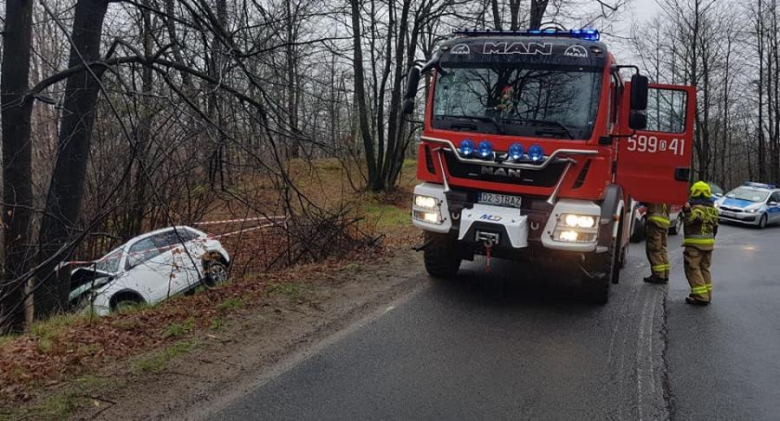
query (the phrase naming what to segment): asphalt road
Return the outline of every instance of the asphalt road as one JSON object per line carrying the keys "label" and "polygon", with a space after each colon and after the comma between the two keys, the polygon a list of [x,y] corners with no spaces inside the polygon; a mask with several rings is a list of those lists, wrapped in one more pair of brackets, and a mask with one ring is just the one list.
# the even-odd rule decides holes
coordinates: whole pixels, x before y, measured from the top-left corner
{"label": "asphalt road", "polygon": [[714,304],[701,309],[683,303],[688,290],[682,267],[681,237],[669,237],[673,279],[668,287],[645,284],[640,279],[649,273],[642,244],[633,244],[627,267],[622,272],[621,284],[613,286],[609,305],[595,306],[580,302],[566,270],[553,268],[531,270],[528,265],[496,262],[487,274],[482,260],[466,266],[456,282],[436,282],[420,277],[425,287],[345,334],[209,413],[206,419],[245,420],[511,419],[516,420],[780,420],[780,255],[780,226],[763,231],[727,226],[721,229],[713,264]]}

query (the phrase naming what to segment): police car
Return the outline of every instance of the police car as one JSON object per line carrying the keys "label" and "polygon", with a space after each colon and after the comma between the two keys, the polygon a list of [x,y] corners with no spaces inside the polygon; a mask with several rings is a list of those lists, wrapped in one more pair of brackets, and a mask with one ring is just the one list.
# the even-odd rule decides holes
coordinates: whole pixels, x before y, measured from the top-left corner
{"label": "police car", "polygon": [[763,228],[772,223],[780,223],[780,190],[774,185],[752,182],[746,182],[745,184],[730,191],[716,202],[718,208],[720,220],[751,225]]}

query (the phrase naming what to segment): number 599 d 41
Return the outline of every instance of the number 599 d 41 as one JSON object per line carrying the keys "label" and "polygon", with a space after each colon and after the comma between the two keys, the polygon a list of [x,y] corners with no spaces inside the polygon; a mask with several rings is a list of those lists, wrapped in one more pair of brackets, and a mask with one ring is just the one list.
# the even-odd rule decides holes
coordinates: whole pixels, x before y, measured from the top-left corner
{"label": "number 599 d 41", "polygon": [[635,152],[633,151],[651,153],[666,152],[668,151],[675,155],[684,155],[685,144],[683,139],[674,138],[670,140],[661,139],[653,135],[635,135],[627,139],[628,144],[627,147],[628,151]]}

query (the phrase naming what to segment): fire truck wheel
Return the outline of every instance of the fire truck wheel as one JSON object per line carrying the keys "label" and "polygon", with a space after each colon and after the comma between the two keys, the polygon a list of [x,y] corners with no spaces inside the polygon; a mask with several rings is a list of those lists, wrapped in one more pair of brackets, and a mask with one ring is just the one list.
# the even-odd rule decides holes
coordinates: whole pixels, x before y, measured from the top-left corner
{"label": "fire truck wheel", "polygon": [[619,276],[618,247],[619,242],[617,236],[613,241],[607,252],[601,253],[591,253],[585,256],[585,266],[589,274],[583,276],[582,285],[584,291],[585,299],[589,302],[596,304],[606,304],[609,297],[610,284],[614,281],[616,276]]}
{"label": "fire truck wheel", "polygon": [[424,250],[424,262],[426,270],[430,276],[440,279],[452,278],[456,276],[461,262],[457,248],[457,243],[455,239],[449,235],[426,232],[425,235],[428,243]]}
{"label": "fire truck wheel", "polygon": [[643,241],[645,238],[646,222],[644,218],[642,218],[634,224],[634,228],[631,236],[629,241],[636,243]]}
{"label": "fire truck wheel", "polygon": [[625,227],[624,224],[625,219],[621,220],[617,237],[617,243],[620,250],[620,253],[617,260],[617,267],[613,270],[612,281],[613,284],[619,284],[619,278],[620,270],[625,268],[626,262],[628,258],[629,250],[629,246],[630,240],[625,246],[619,247],[622,243],[623,235]]}

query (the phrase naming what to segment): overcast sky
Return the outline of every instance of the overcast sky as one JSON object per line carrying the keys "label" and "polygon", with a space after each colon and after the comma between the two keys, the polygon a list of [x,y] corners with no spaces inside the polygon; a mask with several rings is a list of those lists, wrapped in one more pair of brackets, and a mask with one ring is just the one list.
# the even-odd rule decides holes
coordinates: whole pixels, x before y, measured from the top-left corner
{"label": "overcast sky", "polygon": [[629,8],[619,15],[619,22],[617,22],[613,30],[615,36],[604,36],[603,40],[616,56],[619,63],[624,64],[630,64],[633,59],[631,41],[622,38],[631,37],[631,28],[640,25],[644,25],[648,22],[656,15],[661,12],[661,8],[655,0],[635,0],[629,4]]}

